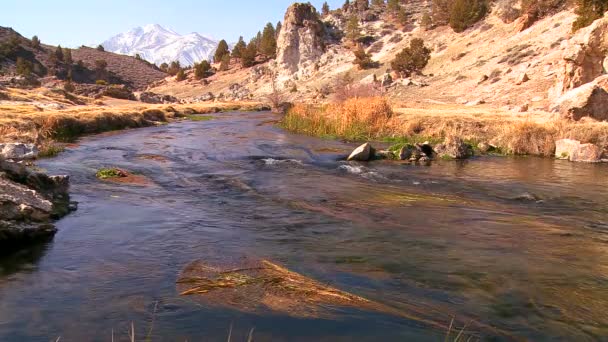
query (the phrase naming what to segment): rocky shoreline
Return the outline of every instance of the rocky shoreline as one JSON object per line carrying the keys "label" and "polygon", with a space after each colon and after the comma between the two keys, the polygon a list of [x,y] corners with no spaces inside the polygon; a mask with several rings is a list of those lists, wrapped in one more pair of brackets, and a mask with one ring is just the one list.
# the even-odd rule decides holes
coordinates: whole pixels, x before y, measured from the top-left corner
{"label": "rocky shoreline", "polygon": [[30,169],[22,163],[6,160],[0,160],[0,255],[11,253],[35,243],[49,240],[53,237],[57,230],[53,222],[76,209],[76,204],[70,201],[69,190],[69,176],[50,176]]}

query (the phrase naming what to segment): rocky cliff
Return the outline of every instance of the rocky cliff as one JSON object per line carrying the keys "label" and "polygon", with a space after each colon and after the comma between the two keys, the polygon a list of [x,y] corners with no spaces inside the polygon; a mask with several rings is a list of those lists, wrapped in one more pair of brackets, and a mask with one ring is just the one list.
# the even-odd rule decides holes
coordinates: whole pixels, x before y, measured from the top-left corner
{"label": "rocky cliff", "polygon": [[319,16],[315,8],[309,3],[304,4],[300,3],[295,3],[288,8],[284,18],[284,22],[277,41],[277,56],[276,61],[278,77],[289,78],[305,78],[310,75],[309,70],[319,58],[323,55],[325,48],[325,34],[324,25]]}

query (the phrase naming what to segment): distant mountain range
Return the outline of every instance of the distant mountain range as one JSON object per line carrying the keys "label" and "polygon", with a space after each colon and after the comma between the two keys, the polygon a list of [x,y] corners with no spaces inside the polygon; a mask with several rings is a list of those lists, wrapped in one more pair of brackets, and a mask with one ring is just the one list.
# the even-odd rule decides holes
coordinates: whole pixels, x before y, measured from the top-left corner
{"label": "distant mountain range", "polygon": [[143,59],[156,64],[168,63],[178,60],[182,66],[189,66],[200,61],[211,59],[218,45],[218,41],[212,39],[201,35],[197,33],[192,33],[185,35],[181,35],[171,30],[164,28],[156,23],[133,29],[128,32],[119,34],[101,43],[106,51],[133,56],[138,53]]}

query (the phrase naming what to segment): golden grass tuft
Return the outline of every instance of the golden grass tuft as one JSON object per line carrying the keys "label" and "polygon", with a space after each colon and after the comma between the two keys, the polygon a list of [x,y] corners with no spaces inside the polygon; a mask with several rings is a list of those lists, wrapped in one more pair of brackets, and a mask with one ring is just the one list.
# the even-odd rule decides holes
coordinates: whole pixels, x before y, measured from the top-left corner
{"label": "golden grass tuft", "polygon": [[342,102],[321,106],[298,104],[293,106],[282,120],[281,125],[286,129],[310,135],[340,137],[353,140],[373,139],[387,133],[388,125],[393,115],[392,107],[386,99],[381,97],[371,97],[369,98],[351,98]]}

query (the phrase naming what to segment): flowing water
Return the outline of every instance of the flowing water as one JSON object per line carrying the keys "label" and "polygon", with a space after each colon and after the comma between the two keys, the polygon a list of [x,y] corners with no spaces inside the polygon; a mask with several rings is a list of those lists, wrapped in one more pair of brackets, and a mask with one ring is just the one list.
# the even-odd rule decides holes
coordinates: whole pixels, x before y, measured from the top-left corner
{"label": "flowing water", "polygon": [[[53,241],[0,261],[0,341],[49,341],[61,336],[61,341],[96,341],[127,340],[132,321],[139,340],[149,336],[154,341],[226,341],[231,324],[233,341],[245,340],[252,327],[255,341],[443,341],[453,316],[459,331],[465,323],[475,339],[608,341],[608,167],[533,158],[480,157],[466,162],[442,161],[425,166],[386,161],[363,164],[340,161],[354,145],[290,134],[274,126],[270,113],[230,113],[217,115],[214,120],[185,122],[87,138],[58,157],[38,163],[51,173],[70,174],[74,201],[79,201],[79,210],[58,222],[59,231]],[[192,297],[180,297],[175,284],[181,270],[193,260],[234,261],[244,257],[266,259],[319,281],[395,309],[405,315],[352,308],[335,308],[334,318],[293,317],[283,312],[250,313],[231,308],[210,307]],[[147,182],[133,185],[96,180],[95,171],[108,165],[123,168],[144,176]],[[409,317],[421,317],[439,324],[434,326]]]}

